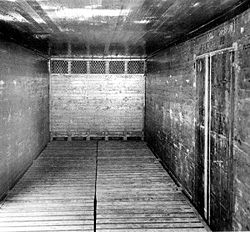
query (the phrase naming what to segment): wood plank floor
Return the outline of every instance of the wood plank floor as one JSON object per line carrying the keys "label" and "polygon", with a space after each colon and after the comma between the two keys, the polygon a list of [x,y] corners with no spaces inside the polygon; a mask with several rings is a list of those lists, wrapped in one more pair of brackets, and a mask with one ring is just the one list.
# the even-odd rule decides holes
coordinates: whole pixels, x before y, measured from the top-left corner
{"label": "wood plank floor", "polygon": [[132,231],[191,231],[195,232],[200,231],[206,231],[203,225],[184,196],[178,189],[176,185],[146,145],[144,142],[99,142],[98,147],[98,163],[97,196],[97,212],[96,231],[115,231],[119,232]]}
{"label": "wood plank floor", "polygon": [[[152,231],[187,231],[202,232],[206,230],[194,210],[144,142],[106,141],[83,141],[61,142],[51,142],[15,187],[11,190],[0,208],[0,231],[22,232],[27,231],[107,231],[113,232]],[[95,206],[95,197],[98,202]]]}
{"label": "wood plank floor", "polygon": [[5,201],[0,210],[0,231],[24,231],[94,231],[94,216],[93,207],[95,188],[96,152],[96,142],[91,142],[82,143],[74,142],[55,142],[51,143],[34,163],[25,175],[9,193]]}

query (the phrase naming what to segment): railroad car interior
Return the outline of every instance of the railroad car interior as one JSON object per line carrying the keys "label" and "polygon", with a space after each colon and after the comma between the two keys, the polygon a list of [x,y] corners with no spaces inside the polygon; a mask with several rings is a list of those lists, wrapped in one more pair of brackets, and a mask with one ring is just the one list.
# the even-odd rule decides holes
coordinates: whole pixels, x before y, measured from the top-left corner
{"label": "railroad car interior", "polygon": [[250,0],[0,0],[0,199],[0,231],[64,231],[157,232],[250,231]]}

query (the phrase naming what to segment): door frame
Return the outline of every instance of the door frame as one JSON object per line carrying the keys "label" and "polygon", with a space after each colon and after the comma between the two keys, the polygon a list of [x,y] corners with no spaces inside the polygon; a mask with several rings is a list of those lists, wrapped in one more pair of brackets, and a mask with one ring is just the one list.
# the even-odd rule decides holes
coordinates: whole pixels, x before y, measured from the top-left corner
{"label": "door frame", "polygon": [[[234,44],[230,47],[225,48],[205,53],[198,55],[194,55],[195,70],[195,80],[197,84],[197,68],[196,61],[199,59],[205,59],[205,88],[204,105],[205,109],[204,128],[204,207],[203,211],[204,213],[204,217],[210,225],[211,206],[210,202],[211,182],[211,165],[210,152],[210,148],[211,140],[210,142],[211,120],[211,81],[211,68],[212,60],[211,58],[215,55],[226,52],[234,52],[237,58],[238,43],[232,43]],[[236,79],[232,83],[232,93],[235,99],[235,92]],[[233,141],[230,136],[229,141],[230,139],[230,146],[233,147]],[[236,71],[235,72],[235,79],[237,78]],[[231,164],[231,169],[233,172],[233,167]],[[231,154],[233,152],[231,148],[230,149]],[[233,178],[233,174],[229,177]],[[232,101],[231,104],[235,104]],[[233,110],[235,112],[235,106]],[[232,204],[231,207],[232,209]]]}

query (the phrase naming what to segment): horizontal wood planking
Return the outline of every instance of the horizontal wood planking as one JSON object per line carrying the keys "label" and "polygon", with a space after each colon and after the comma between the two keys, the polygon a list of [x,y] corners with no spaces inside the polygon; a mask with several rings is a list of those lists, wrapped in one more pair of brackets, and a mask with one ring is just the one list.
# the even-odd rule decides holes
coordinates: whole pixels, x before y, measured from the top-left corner
{"label": "horizontal wood planking", "polygon": [[56,142],[50,143],[17,185],[11,190],[0,208],[0,231],[11,231],[13,232],[22,231],[94,231],[94,202],[95,184],[96,156],[96,149],[97,143],[93,141],[81,143],[67,142]]}
{"label": "horizontal wood planking", "polygon": [[145,92],[145,82],[144,75],[139,74],[135,75],[89,74],[84,75],[51,75],[51,131],[55,136],[59,135],[86,135],[86,133],[102,135],[103,131],[113,135],[122,135],[123,132],[133,133],[137,136],[139,132],[143,132],[144,120]]}
{"label": "horizontal wood planking", "polygon": [[97,196],[97,212],[96,230],[99,231],[182,231],[206,231],[201,221],[184,196],[173,181],[160,164],[156,157],[152,153],[143,142],[98,142],[98,163]]}
{"label": "horizontal wood planking", "polygon": [[[11,190],[0,208],[0,231],[9,231],[14,232],[23,231],[94,231],[94,216],[96,212],[96,231],[179,231],[183,232],[192,231],[202,232],[206,231],[201,221],[187,201],[185,197],[162,167],[157,159],[147,147],[144,142],[122,142],[116,141],[104,142],[86,141],[76,142],[56,141],[49,144],[18,184]],[[95,189],[96,160],[98,152],[97,184]],[[97,204],[94,208],[95,190],[97,190]]]}

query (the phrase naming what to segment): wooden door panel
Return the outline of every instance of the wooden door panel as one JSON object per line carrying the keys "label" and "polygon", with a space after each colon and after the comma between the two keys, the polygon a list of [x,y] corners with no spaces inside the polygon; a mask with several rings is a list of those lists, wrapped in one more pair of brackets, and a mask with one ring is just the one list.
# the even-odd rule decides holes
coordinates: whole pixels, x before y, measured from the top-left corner
{"label": "wooden door panel", "polygon": [[196,94],[197,98],[196,113],[196,167],[195,176],[196,180],[195,199],[199,212],[209,219],[210,225],[213,230],[230,230],[232,209],[232,147],[233,129],[234,75],[233,63],[234,61],[234,52],[229,49],[224,51],[204,55],[196,59],[196,80],[197,90]]}
{"label": "wooden door panel", "polygon": [[231,103],[232,99],[232,53],[228,51],[216,54],[211,57],[211,116],[210,139],[210,210],[211,226],[213,230],[223,230],[228,229],[228,224],[230,224],[231,213],[230,191],[232,187],[230,183],[229,172],[231,172],[230,166],[231,156],[231,142],[230,136],[232,136],[231,130],[232,126],[232,119],[231,115],[232,109]]}

